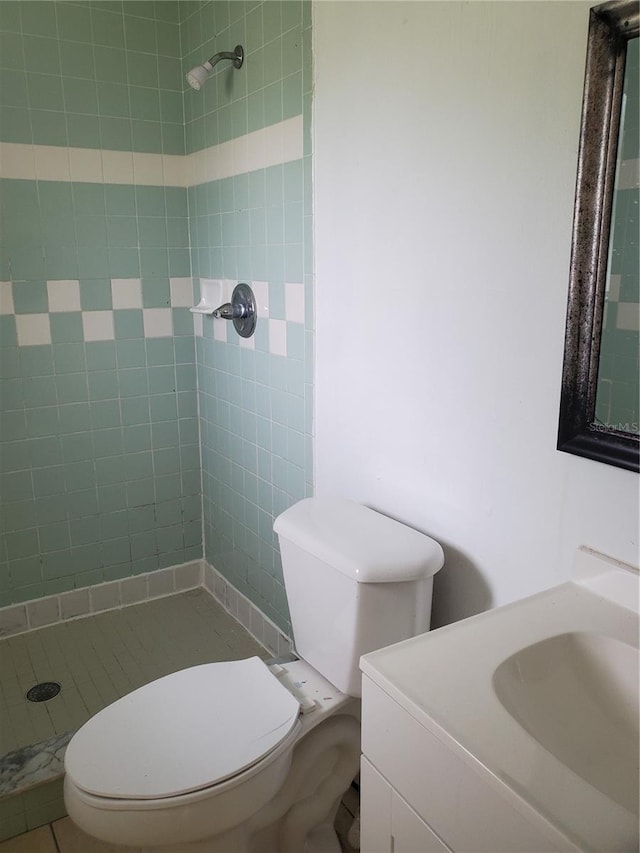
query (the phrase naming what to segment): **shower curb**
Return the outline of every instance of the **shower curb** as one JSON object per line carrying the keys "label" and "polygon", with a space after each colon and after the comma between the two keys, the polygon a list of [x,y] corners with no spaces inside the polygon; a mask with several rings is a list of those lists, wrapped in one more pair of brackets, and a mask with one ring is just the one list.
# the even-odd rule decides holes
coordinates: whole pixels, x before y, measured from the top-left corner
{"label": "shower curb", "polygon": [[75,731],[71,730],[61,734],[55,735],[36,744],[26,746],[12,751],[0,758],[0,798],[5,797],[18,793],[24,793],[31,788],[61,777],[64,771],[64,755],[68,744]]}

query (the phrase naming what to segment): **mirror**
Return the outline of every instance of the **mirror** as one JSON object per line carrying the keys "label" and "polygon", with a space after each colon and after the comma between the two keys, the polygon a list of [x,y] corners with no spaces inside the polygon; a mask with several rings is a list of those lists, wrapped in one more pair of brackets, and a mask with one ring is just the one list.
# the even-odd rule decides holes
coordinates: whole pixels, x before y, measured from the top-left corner
{"label": "mirror", "polygon": [[640,471],[639,382],[640,257],[638,244],[640,183],[639,178],[640,161],[638,40],[640,16],[637,0],[613,0],[591,9],[589,30],[576,187],[558,443],[557,449],[634,471]]}

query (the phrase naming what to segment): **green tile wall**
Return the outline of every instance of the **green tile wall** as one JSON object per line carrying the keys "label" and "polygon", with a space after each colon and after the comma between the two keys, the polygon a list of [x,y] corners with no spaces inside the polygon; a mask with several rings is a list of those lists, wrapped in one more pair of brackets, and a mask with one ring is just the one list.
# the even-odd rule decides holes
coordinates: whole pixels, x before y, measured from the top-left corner
{"label": "green tile wall", "polygon": [[[187,194],[182,188],[4,179],[0,184],[0,282],[8,282],[14,305],[0,314],[0,606],[179,563],[201,556],[201,480],[193,324],[187,306],[171,307],[170,278],[190,277]],[[0,135],[2,141],[182,154],[184,144],[178,3],[121,3],[5,2],[0,4]],[[78,281],[79,303],[72,311],[52,311],[46,283],[62,280]],[[113,310],[111,279],[140,280],[140,305],[128,310]],[[33,314],[46,326],[51,343],[19,346],[20,323]],[[145,311],[166,309],[173,336],[150,337],[145,332]],[[110,340],[88,340],[84,324],[92,312],[101,321],[112,316]]]}
{"label": "green tile wall", "polygon": [[79,279],[83,282],[82,297],[84,310],[110,307],[108,278],[142,277],[150,308],[155,289],[161,305],[171,277],[190,276],[186,190],[182,188],[16,180],[5,179],[0,184],[0,280],[21,281],[31,310],[38,311],[37,293],[42,293],[45,279]]}
{"label": "green tile wall", "polygon": [[0,5],[0,141],[176,154],[184,153],[183,78],[180,57],[179,3],[168,0],[140,2],[50,2],[4,0]]}
{"label": "green tile wall", "polygon": [[[79,282],[80,298],[101,309],[91,314],[114,316],[113,340],[84,341],[82,311],[45,314],[50,323],[51,344],[17,346],[16,324],[21,319],[20,309],[33,303],[16,304],[16,314],[0,316],[0,499],[0,606],[184,562],[202,555],[201,536],[200,457],[193,327],[188,307],[168,308],[173,326],[173,336],[145,337],[144,308],[109,311],[111,296],[110,282],[96,279]],[[14,282],[13,291],[17,293],[19,284],[36,293],[37,310],[46,309],[47,296],[37,282]],[[153,281],[149,301],[142,286],[142,305],[155,306],[159,281]]]}
{"label": "green tile wall", "polygon": [[237,137],[302,113],[304,89],[310,92],[311,47],[310,4],[307,0],[267,0],[263,2],[240,2],[224,0],[211,0],[203,3],[180,3],[183,68],[185,72],[220,51],[232,51],[236,44],[242,44],[245,50],[245,64],[238,72],[227,61],[216,66],[212,77],[198,94],[187,89],[184,102],[186,138],[186,150],[190,152]]}
{"label": "green tile wall", "polygon": [[[200,402],[206,554],[209,561],[280,626],[288,630],[288,612],[277,543],[272,529],[274,517],[296,501],[312,493],[312,461],[311,412],[312,393],[311,317],[306,325],[288,322],[287,357],[269,352],[268,320],[259,319],[254,337],[254,350],[240,346],[239,337],[229,330],[227,344],[214,340],[211,318],[204,318],[204,335],[197,339],[198,383]],[[201,187],[190,192],[193,232],[202,234],[205,245],[193,249],[200,272],[240,281],[268,281],[270,317],[285,320],[284,282],[304,280],[303,208],[305,195],[304,162],[300,160]],[[237,233],[242,212],[233,213],[238,197],[250,187],[257,188],[246,201],[247,213],[260,222],[261,239],[243,246],[210,246],[206,235],[211,218],[230,216],[232,233]],[[295,238],[286,243],[282,229],[268,242],[270,230],[265,224],[270,215],[283,218],[287,209],[295,209]],[[281,202],[268,208],[266,186]],[[212,204],[206,200],[211,193],[217,202]],[[308,286],[306,300],[310,304],[311,294]]]}
{"label": "green tile wall", "polygon": [[303,159],[194,187],[188,191],[193,277],[268,282],[270,317],[285,321],[285,282],[304,283],[306,310],[305,323],[287,323],[287,357],[269,352],[268,320],[258,320],[253,350],[240,346],[238,336],[230,329],[227,344],[214,340],[212,320],[205,317],[203,335],[197,342],[202,448],[205,551],[208,560],[284,630],[291,631],[277,542],[271,526],[276,515],[312,491],[312,291],[310,113],[311,95],[310,2],[192,3],[182,16],[181,34],[186,69],[217,52],[243,43],[247,54],[244,68],[220,72],[198,92],[185,92],[187,151],[196,150],[295,116],[304,115],[305,146]]}
{"label": "green tile wall", "polygon": [[[207,558],[286,631],[290,619],[272,524],[275,515],[312,490],[312,389],[313,295],[311,221],[311,20],[309,0],[253,2],[59,2],[0,2],[0,138],[4,141],[180,154],[230,140],[289,118],[304,117],[304,155],[300,160],[186,189],[10,180],[1,187],[6,211],[0,253],[0,281],[13,282],[14,314],[0,316],[3,451],[0,467],[5,508],[0,546],[0,605],[179,562],[201,555],[202,481]],[[305,286],[305,322],[286,323],[286,357],[269,351],[268,320],[259,322],[252,350],[242,347],[232,331],[226,344],[213,339],[211,320],[205,318],[203,336],[194,338],[185,307],[172,308],[173,337],[153,338],[144,335],[144,310],[167,308],[170,277],[206,277],[268,282],[271,318],[285,322],[285,284],[293,282]],[[87,341],[80,336],[86,312],[110,312],[110,283],[113,278],[141,279],[142,308],[113,311],[113,340]],[[183,72],[220,50],[229,50],[241,42],[247,55],[240,71],[223,62],[199,94],[183,84]],[[79,280],[81,310],[48,314],[47,280]],[[31,313],[47,318],[51,344],[17,347],[20,317]]]}

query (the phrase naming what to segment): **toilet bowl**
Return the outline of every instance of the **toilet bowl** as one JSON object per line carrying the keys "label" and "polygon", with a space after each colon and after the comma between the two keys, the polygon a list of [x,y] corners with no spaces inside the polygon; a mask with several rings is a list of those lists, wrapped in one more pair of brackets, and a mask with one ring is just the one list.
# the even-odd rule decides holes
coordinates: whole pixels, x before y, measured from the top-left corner
{"label": "toilet bowl", "polygon": [[340,853],[332,823],[341,797],[358,773],[360,756],[358,663],[361,654],[428,629],[433,575],[443,564],[441,547],[428,537],[360,505],[340,500],[307,499],[292,507],[275,520],[299,660],[270,666],[259,658],[194,666],[147,684],[99,712],[73,736],[65,756],[64,798],[69,817],[90,835],[110,843],[174,853]]}
{"label": "toilet bowl", "polygon": [[[103,841],[152,849],[221,850],[302,850],[295,846],[283,847],[277,838],[291,832],[292,817],[282,820],[296,802],[304,799],[308,776],[322,780],[327,790],[318,808],[329,816],[335,802],[358,771],[359,731],[356,702],[339,691],[302,660],[269,667],[257,657],[245,660],[201,665],[169,675],[132,692],[95,715],[71,740],[65,758],[64,796],[69,816],[86,832]],[[232,849],[228,846],[229,830],[236,830]],[[275,841],[267,848],[267,828]],[[329,765],[324,770],[318,766],[322,758]],[[331,729],[326,724],[328,716],[333,718]],[[305,750],[296,749],[304,739]]]}

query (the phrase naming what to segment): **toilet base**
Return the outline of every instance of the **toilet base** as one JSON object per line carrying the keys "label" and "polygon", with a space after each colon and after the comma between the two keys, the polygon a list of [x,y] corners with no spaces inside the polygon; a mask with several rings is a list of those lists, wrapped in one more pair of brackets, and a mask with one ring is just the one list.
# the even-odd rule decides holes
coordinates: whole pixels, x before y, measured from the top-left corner
{"label": "toilet base", "polygon": [[359,771],[360,755],[360,702],[339,692],[305,661],[294,661],[280,677],[287,688],[298,690],[314,701],[314,710],[300,716],[294,729],[267,758],[237,776],[216,786],[167,800],[113,800],[89,794],[77,788],[68,775],[65,781],[65,800],[70,817],[87,833],[108,843],[136,847],[147,853],[315,853],[339,853],[340,847],[333,824],[342,797]]}
{"label": "toilet base", "polygon": [[[98,829],[96,819],[101,810],[80,811],[77,801],[70,790],[65,792],[69,814],[87,832],[107,842],[132,845],[147,853],[340,853],[340,846],[333,825],[340,801],[358,772],[360,756],[360,726],[357,714],[339,713],[309,728],[282,757],[287,762],[280,772],[282,781],[271,788],[274,796],[252,815],[248,815],[234,827],[191,841],[178,841],[179,833],[174,834],[175,842],[167,844],[157,844],[162,837],[158,826],[185,823],[194,811],[187,805],[184,814],[178,809],[134,812],[111,811]],[[201,805],[209,815],[214,811],[215,795],[213,800],[204,800]],[[246,789],[237,789],[238,804],[247,804]],[[144,843],[154,837],[153,844]]]}
{"label": "toilet base", "polygon": [[317,828],[310,835],[307,840],[305,853],[341,853],[342,849],[333,825],[327,824]]}

